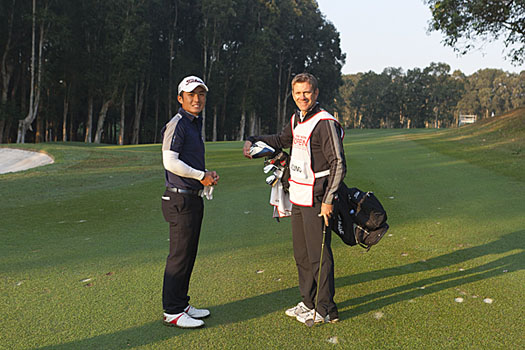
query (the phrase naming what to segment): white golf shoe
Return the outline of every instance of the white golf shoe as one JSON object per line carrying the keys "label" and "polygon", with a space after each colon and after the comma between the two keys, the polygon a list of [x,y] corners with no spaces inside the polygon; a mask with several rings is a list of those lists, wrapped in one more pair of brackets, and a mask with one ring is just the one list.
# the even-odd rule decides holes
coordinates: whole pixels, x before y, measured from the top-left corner
{"label": "white golf shoe", "polygon": [[296,305],[296,306],[286,310],[285,313],[288,316],[292,317],[296,317],[301,314],[311,311],[303,302],[301,302]]}
{"label": "white golf shoe", "polygon": [[203,326],[204,322],[201,320],[195,319],[189,316],[186,312],[184,312],[177,314],[168,314],[164,313],[164,317],[163,321],[164,325],[169,326],[174,326],[182,328],[197,328]]}
{"label": "white golf shoe", "polygon": [[199,319],[207,317],[210,315],[210,311],[206,309],[197,309],[190,305],[188,305],[188,307],[183,311],[186,313],[191,317],[197,319]]}
{"label": "white golf shoe", "polygon": [[[296,316],[297,321],[298,321],[305,324],[308,319],[313,319],[315,323],[318,323],[326,321],[325,320],[323,316],[322,316],[314,310],[310,310],[310,311],[303,313],[300,314]],[[314,317],[314,311],[315,313],[315,320]]]}

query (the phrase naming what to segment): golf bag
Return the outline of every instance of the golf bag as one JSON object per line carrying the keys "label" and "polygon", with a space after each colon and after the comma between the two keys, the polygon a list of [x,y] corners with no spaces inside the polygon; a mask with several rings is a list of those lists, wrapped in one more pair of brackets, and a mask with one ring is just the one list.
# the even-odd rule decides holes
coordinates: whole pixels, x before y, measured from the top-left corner
{"label": "golf bag", "polygon": [[331,222],[331,229],[342,239],[344,243],[351,246],[355,245],[359,245],[368,250],[374,245],[377,244],[387,231],[389,227],[386,222],[387,218],[386,212],[377,197],[371,192],[364,192],[356,188],[348,188],[343,182],[336,195],[336,199],[334,207],[334,211]]}

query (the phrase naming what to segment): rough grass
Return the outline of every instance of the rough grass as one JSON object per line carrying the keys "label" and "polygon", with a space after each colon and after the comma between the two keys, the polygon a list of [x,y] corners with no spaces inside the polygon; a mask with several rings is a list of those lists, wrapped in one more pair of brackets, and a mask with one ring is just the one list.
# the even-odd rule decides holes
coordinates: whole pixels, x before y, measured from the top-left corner
{"label": "rough grass", "polygon": [[525,180],[525,108],[520,108],[496,117],[483,119],[473,124],[453,129],[445,129],[435,133],[431,136],[426,135],[415,140],[434,150],[469,162],[521,181]]}
{"label": "rough grass", "polygon": [[[168,251],[168,228],[159,209],[163,183],[159,144],[134,147],[99,146],[67,143],[30,145],[55,156],[55,164],[14,174],[0,175],[0,309],[0,349],[293,349],[318,348],[371,349],[520,349],[525,347],[523,318],[524,300],[525,187],[524,180],[462,158],[458,142],[439,142],[447,135],[437,131],[368,130],[348,132],[345,141],[349,170],[346,183],[375,192],[389,211],[390,234],[368,253],[358,247],[349,247],[333,236],[333,245],[336,267],[336,298],[340,311],[341,322],[308,328],[283,314],[284,309],[300,301],[292,252],[289,220],[274,222],[261,161],[242,159],[240,142],[207,143],[207,166],[222,175],[213,200],[206,203],[204,226],[190,291],[194,305],[211,308],[212,316],[206,320],[206,327],[195,331],[162,327],[160,294],[164,261]],[[511,154],[496,157],[486,156],[495,149],[483,150],[484,159],[512,158]],[[487,298],[493,299],[492,305],[482,301]],[[453,301],[461,296],[463,303]]]}

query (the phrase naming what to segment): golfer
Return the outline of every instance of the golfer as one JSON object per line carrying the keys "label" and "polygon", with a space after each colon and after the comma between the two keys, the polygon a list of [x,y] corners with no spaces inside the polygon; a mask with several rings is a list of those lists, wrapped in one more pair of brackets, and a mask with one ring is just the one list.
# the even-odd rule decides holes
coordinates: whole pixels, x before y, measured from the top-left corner
{"label": "golfer", "polygon": [[164,313],[164,325],[186,328],[195,328],[205,325],[201,319],[210,315],[209,310],[195,308],[189,304],[188,288],[193,267],[196,258],[204,207],[202,197],[204,186],[211,186],[217,184],[219,177],[215,171],[206,171],[205,166],[205,150],[202,135],[202,120],[199,116],[205,105],[208,88],[200,78],[194,76],[190,76],[183,79],[178,86],[178,101],[181,105],[179,111],[164,127],[161,132],[163,140],[162,149],[163,164],[165,169],[166,189],[162,198],[162,210],[165,220],[169,222],[170,232],[170,251],[167,258],[164,276],[162,297]]}
{"label": "golfer", "polygon": [[[309,319],[315,322],[337,322],[339,315],[334,299],[335,290],[334,279],[334,264],[332,251],[330,230],[327,228],[321,270],[321,278],[318,282],[319,264],[321,253],[323,230],[323,222],[326,226],[333,210],[334,196],[346,173],[346,162],[342,143],[343,131],[336,119],[318,105],[317,100],[319,93],[317,79],[309,73],[300,73],[292,81],[292,95],[298,109],[292,116],[290,121],[278,135],[252,136],[244,143],[243,154],[250,159],[249,151],[253,142],[262,141],[275,148],[290,148],[290,175],[289,186],[290,200],[293,204],[291,218],[294,256],[298,271],[299,287],[302,299],[297,305],[289,309],[284,313],[304,323]],[[317,313],[314,309],[318,284],[319,290]]]}

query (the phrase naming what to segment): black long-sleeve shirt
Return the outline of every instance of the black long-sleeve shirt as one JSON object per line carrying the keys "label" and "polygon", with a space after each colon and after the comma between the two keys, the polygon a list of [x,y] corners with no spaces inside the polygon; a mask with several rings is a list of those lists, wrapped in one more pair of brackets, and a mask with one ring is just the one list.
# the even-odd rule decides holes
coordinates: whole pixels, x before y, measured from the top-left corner
{"label": "black long-sleeve shirt", "polygon": [[[333,204],[334,196],[338,189],[346,174],[346,161],[341,137],[343,132],[339,124],[332,120],[320,120],[312,132],[310,140],[312,159],[312,170],[315,173],[330,169],[330,175],[316,179],[313,193],[315,197],[322,197],[322,202],[328,204]],[[291,148],[293,141],[293,136],[291,123],[291,119],[279,134],[271,135],[252,136],[247,139],[252,142],[262,141],[275,148],[284,149]],[[303,120],[307,120],[322,110],[317,103],[306,115]],[[294,128],[300,119],[300,111],[296,111],[294,121]],[[293,152],[292,148],[289,153]]]}

